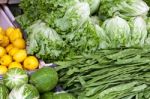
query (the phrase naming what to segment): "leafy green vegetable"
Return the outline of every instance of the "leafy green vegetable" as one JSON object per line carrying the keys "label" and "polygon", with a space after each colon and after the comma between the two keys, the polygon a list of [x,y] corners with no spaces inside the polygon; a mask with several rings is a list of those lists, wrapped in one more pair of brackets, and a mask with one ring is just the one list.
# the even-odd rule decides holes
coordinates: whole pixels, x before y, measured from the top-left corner
{"label": "leafy green vegetable", "polygon": [[[21,0],[20,6],[23,10],[25,15],[27,16],[28,20],[30,20],[30,22],[32,23],[28,24],[28,26],[32,24],[35,21],[41,19],[39,20],[44,20],[49,26],[54,27],[55,27],[55,24],[54,23],[56,19],[63,17],[66,10],[67,9],[71,6],[77,3],[78,2],[80,1],[76,0],[33,0],[35,1],[27,0]],[[21,23],[20,23],[21,25],[23,24]]]}
{"label": "leafy green vegetable", "polygon": [[90,14],[90,9],[88,3],[79,3],[81,2],[77,3],[73,6],[68,9],[67,10],[65,13],[65,15],[63,16],[64,17],[57,20],[56,20],[55,24],[56,22],[56,26],[59,30],[60,28],[60,31],[72,31],[81,27],[83,23],[84,24],[88,19]]}
{"label": "leafy green vegetable", "polygon": [[95,13],[95,11],[96,13],[99,8],[100,2],[102,0],[80,0],[80,1],[89,3],[90,7],[90,11],[91,15]]}
{"label": "leafy green vegetable", "polygon": [[99,15],[102,15],[106,17],[110,17],[116,15],[116,14],[124,18],[127,18],[139,16],[139,15],[144,16],[148,13],[149,8],[147,4],[142,0],[123,0],[125,1],[119,0],[101,0],[100,10],[99,11]]}
{"label": "leafy green vegetable", "polygon": [[[149,94],[147,94],[149,86],[150,77],[149,75],[150,67],[149,69],[150,58],[149,60],[150,55],[149,53],[150,51],[148,46],[148,48],[144,47],[143,49],[134,49],[136,48],[122,49],[120,52],[120,49],[106,50],[101,50],[93,54],[87,54],[66,59],[65,61],[59,61],[54,63],[58,65],[57,70],[60,78],[59,82],[63,87],[64,88],[75,95],[79,97],[79,99],[127,99],[130,97],[145,97],[150,98]],[[141,98],[136,98],[139,99],[143,99]]]}
{"label": "leafy green vegetable", "polygon": [[66,35],[66,40],[67,44],[71,47],[69,48],[72,49],[76,56],[77,55],[82,54],[84,51],[84,53],[89,52],[93,52],[97,50],[95,49],[98,49],[100,41],[99,40],[99,36],[100,32],[102,31],[98,32],[100,31],[97,31],[95,24],[94,25],[91,21],[87,21],[86,23],[82,25],[82,27]]}
{"label": "leafy green vegetable", "polygon": [[103,23],[103,27],[105,31],[107,36],[109,37],[110,41],[109,47],[111,48],[115,48],[123,46],[128,47],[130,46],[130,42],[131,38],[130,29],[129,25],[126,20],[123,19],[118,16],[115,16],[115,17],[108,19]]}
{"label": "leafy green vegetable", "polygon": [[139,16],[140,17],[136,17],[132,19],[131,19],[130,23],[131,27],[131,31],[132,35],[131,37],[132,41],[130,42],[133,44],[130,44],[134,46],[138,45],[143,46],[145,43],[145,41],[147,37],[147,28],[145,20],[141,17]]}
{"label": "leafy green vegetable", "polygon": [[38,21],[34,24],[27,28],[28,37],[27,42],[27,50],[28,54],[33,54],[31,55],[35,54],[37,57],[48,61],[56,59],[64,53],[62,48],[64,48],[65,44],[61,38],[54,29],[50,28],[43,22],[39,20],[40,21]]}

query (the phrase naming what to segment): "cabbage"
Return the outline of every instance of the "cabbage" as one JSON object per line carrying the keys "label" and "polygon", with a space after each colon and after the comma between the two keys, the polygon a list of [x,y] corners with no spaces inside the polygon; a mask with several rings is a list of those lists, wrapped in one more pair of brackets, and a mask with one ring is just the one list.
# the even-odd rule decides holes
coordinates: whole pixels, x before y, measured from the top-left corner
{"label": "cabbage", "polygon": [[106,33],[106,34],[108,37],[110,41],[109,47],[112,48],[114,48],[124,46],[128,47],[130,42],[131,36],[130,32],[130,28],[127,21],[123,19],[118,16],[115,16],[115,17],[108,19],[104,22],[102,27],[103,27]]}
{"label": "cabbage", "polygon": [[88,3],[81,3],[79,2],[77,3],[73,6],[68,9],[65,13],[64,17],[57,20],[56,20],[55,24],[56,22],[56,27],[61,31],[72,31],[78,28],[88,20],[90,13],[90,9]]}
{"label": "cabbage", "polygon": [[142,15],[146,15],[148,13],[149,9],[148,5],[142,0],[130,0],[131,2],[131,6],[130,3],[124,2],[122,3],[118,6],[120,11],[124,18],[125,15],[126,16],[130,16],[130,17]]}
{"label": "cabbage", "polygon": [[9,99],[40,99],[39,93],[36,88],[32,85],[28,84],[24,84],[24,85],[13,88],[13,90],[11,91],[9,95]]}
{"label": "cabbage", "polygon": [[145,43],[145,41],[147,37],[147,26],[145,21],[142,17],[138,16],[138,17],[133,18],[130,20],[131,34],[132,32],[131,41],[131,45],[134,46],[143,46]]}
{"label": "cabbage", "polygon": [[62,55],[63,53],[64,43],[60,36],[59,36],[55,30],[49,27],[43,22],[39,20],[40,21],[38,21],[29,27],[28,27],[26,31],[27,31],[28,35],[27,44],[27,53],[33,55],[35,54],[38,58],[49,61],[52,60],[56,59]]}
{"label": "cabbage", "polygon": [[90,13],[92,14],[96,12],[98,10],[100,3],[101,0],[79,0],[82,1],[89,3],[90,7]]}
{"label": "cabbage", "polygon": [[144,16],[148,13],[149,9],[148,5],[142,0],[122,0],[124,1],[120,0],[102,0],[101,3],[101,4],[99,12],[100,15],[105,15],[105,17],[109,17],[115,15],[113,14],[117,14],[124,18],[134,17],[136,16],[140,16],[138,15]]}

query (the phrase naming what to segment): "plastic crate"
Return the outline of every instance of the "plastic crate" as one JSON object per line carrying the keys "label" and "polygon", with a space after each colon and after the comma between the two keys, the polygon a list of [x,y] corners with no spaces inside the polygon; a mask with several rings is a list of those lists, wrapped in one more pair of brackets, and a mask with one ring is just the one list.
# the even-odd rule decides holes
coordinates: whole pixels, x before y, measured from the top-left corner
{"label": "plastic crate", "polygon": [[4,28],[2,29],[7,29],[9,27],[14,27],[14,26],[11,21],[10,21],[8,17],[2,9],[0,6],[0,27]]}

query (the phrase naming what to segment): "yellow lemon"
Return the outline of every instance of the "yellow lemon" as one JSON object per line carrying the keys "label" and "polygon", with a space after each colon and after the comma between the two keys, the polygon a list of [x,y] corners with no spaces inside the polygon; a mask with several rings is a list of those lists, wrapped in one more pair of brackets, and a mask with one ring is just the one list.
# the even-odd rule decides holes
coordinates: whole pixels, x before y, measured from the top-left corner
{"label": "yellow lemon", "polygon": [[34,70],[34,69],[38,68],[39,64],[38,59],[36,57],[32,56],[28,56],[24,61],[23,65],[25,69],[30,70]]}
{"label": "yellow lemon", "polygon": [[18,52],[14,54],[13,59],[17,62],[23,62],[27,56],[27,54],[26,50],[19,50]]}
{"label": "yellow lemon", "polygon": [[13,45],[18,48],[23,49],[25,48],[25,40],[21,38],[16,39],[14,42],[13,40]]}
{"label": "yellow lemon", "polygon": [[0,34],[0,43],[1,45],[4,41],[4,35],[2,34]]}
{"label": "yellow lemon", "polygon": [[7,71],[8,70],[6,66],[0,65],[0,75],[2,75],[6,73]]}
{"label": "yellow lemon", "polygon": [[12,57],[9,55],[5,55],[1,57],[3,58],[0,59],[0,64],[6,66],[8,66],[12,61]]}
{"label": "yellow lemon", "polygon": [[15,29],[13,27],[9,27],[6,31],[6,34],[9,38],[11,34],[13,34]]}
{"label": "yellow lemon", "polygon": [[9,38],[6,36],[4,36],[4,39],[2,44],[1,45],[1,46],[6,47],[8,44],[9,46]]}
{"label": "yellow lemon", "polygon": [[6,50],[2,47],[0,47],[0,57],[4,56],[6,54]]}
{"label": "yellow lemon", "polygon": [[22,65],[20,63],[16,62],[12,62],[11,64],[10,62],[8,69],[15,68],[22,68]]}
{"label": "yellow lemon", "polygon": [[1,28],[3,27],[0,27],[0,34],[1,34],[5,35],[5,31]]}
{"label": "yellow lemon", "polygon": [[19,50],[19,49],[15,47],[13,48],[8,52],[10,56],[11,55],[12,56],[18,52]]}
{"label": "yellow lemon", "polygon": [[11,36],[9,37],[11,42],[12,42],[19,38],[22,38],[22,34],[20,30],[21,29],[15,29],[13,33],[9,35]]}
{"label": "yellow lemon", "polygon": [[8,53],[13,47],[13,44],[9,44],[6,48],[6,52]]}

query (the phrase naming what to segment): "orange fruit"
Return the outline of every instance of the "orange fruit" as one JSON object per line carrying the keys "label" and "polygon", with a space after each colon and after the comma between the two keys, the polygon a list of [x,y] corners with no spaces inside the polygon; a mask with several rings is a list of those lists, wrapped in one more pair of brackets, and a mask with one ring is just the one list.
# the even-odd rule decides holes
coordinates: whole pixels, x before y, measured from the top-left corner
{"label": "orange fruit", "polygon": [[0,57],[4,56],[6,54],[6,50],[2,47],[0,47]]}
{"label": "orange fruit", "polygon": [[8,70],[6,66],[0,65],[0,75],[2,75],[6,73],[7,71]]}
{"label": "orange fruit", "polygon": [[11,34],[13,34],[15,29],[13,27],[9,27],[6,31],[6,34],[9,38]]}
{"label": "orange fruit", "polygon": [[13,48],[13,44],[9,44],[6,48],[7,53]]}
{"label": "orange fruit", "polygon": [[32,56],[28,56],[24,61],[23,64],[24,68],[28,70],[33,70],[37,68],[38,68],[39,64],[38,59],[36,57]]}
{"label": "orange fruit", "polygon": [[11,64],[10,62],[8,69],[15,68],[22,68],[22,65],[20,63],[16,62],[12,62]]}
{"label": "orange fruit", "polygon": [[6,47],[8,44],[9,46],[9,38],[7,36],[3,36],[5,37],[2,39],[4,39],[2,44],[1,45],[1,46]]}
{"label": "orange fruit", "polygon": [[12,61],[12,57],[9,55],[5,55],[1,57],[3,58],[0,59],[0,64],[6,66],[8,66]]}
{"label": "orange fruit", "polygon": [[20,50],[14,54],[13,59],[17,62],[23,62],[27,56],[27,54],[26,50]]}
{"label": "orange fruit", "polygon": [[15,29],[13,33],[12,34],[11,33],[9,37],[11,42],[12,42],[19,38],[22,38],[22,34],[20,30],[21,29]]}
{"label": "orange fruit", "polygon": [[15,47],[13,48],[8,52],[10,56],[11,55],[12,56],[19,51],[19,49]]}
{"label": "orange fruit", "polygon": [[16,39],[15,42],[14,40],[12,44],[16,47],[22,49],[26,48],[25,47],[25,40],[21,38]]}

